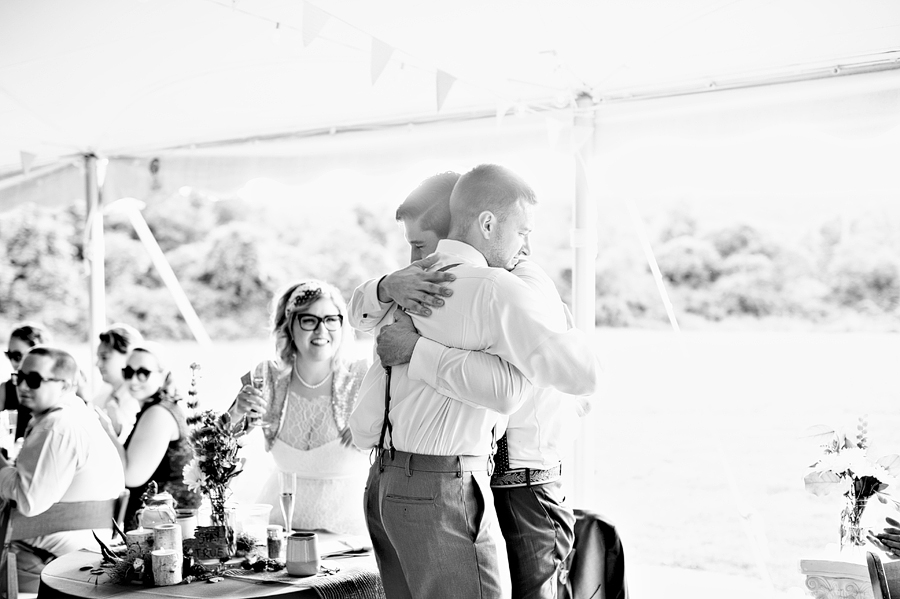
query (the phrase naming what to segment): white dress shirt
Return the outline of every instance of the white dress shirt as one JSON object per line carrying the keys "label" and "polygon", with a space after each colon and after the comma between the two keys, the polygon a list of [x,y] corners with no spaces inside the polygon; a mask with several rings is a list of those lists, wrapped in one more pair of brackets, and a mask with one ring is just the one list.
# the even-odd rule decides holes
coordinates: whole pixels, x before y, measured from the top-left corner
{"label": "white dress shirt", "polygon": [[[26,516],[40,515],[57,502],[95,501],[116,498],[125,487],[123,464],[111,439],[101,425],[97,415],[72,393],[62,399],[59,408],[33,417],[15,465],[0,469],[0,498],[15,500],[19,512]],[[96,546],[90,531],[73,531],[51,535],[28,541],[33,545],[59,555],[78,548]]]}
{"label": "white dress shirt", "polygon": [[[500,413],[469,401],[457,401],[439,390],[451,391],[454,381],[433,387],[426,382],[420,368],[434,369],[434,363],[422,364],[429,352],[442,352],[434,344],[424,352],[418,352],[418,345],[431,339],[444,346],[468,350],[482,350],[504,359],[516,367],[537,386],[557,386],[573,394],[585,395],[593,393],[599,380],[599,364],[586,334],[575,329],[559,333],[546,322],[554,309],[560,308],[541,295],[533,293],[519,278],[502,269],[488,267],[481,253],[463,242],[443,239],[438,245],[438,252],[444,254],[434,268],[457,264],[452,270],[456,277],[453,295],[445,299],[445,305],[427,317],[413,316],[416,327],[425,339],[420,339],[411,364],[393,367],[390,416],[393,427],[393,444],[398,449],[415,453],[439,455],[483,455],[490,452],[491,440],[505,428],[505,419]],[[383,371],[377,365],[367,375],[360,392],[360,401],[349,422],[356,442],[360,447],[372,447],[378,443],[384,407]],[[487,394],[482,400],[496,402],[498,397]]]}

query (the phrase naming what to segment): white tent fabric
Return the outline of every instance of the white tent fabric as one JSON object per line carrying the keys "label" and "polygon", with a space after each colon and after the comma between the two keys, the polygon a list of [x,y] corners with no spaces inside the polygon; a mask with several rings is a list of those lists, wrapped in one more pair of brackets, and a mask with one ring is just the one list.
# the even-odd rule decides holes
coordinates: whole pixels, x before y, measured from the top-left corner
{"label": "white tent fabric", "polygon": [[117,156],[238,139],[308,134],[389,124],[536,111],[570,106],[576,95],[585,90],[600,102],[644,94],[666,85],[692,91],[725,84],[731,78],[748,76],[779,77],[805,68],[852,69],[854,64],[891,61],[900,41],[900,4],[889,0],[680,0],[672,2],[649,0],[477,2],[467,0],[441,5],[403,0],[385,2],[262,0],[5,0],[0,3],[0,178],[90,152]]}

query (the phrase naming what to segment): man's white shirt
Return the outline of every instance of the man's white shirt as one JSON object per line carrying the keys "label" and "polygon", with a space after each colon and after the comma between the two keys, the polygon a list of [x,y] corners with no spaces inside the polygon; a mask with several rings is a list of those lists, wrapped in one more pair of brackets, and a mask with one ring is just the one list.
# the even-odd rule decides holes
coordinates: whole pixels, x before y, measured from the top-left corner
{"label": "man's white shirt", "polygon": [[[390,418],[393,425],[393,446],[407,452],[437,455],[483,455],[491,451],[492,440],[503,433],[507,420],[496,408],[509,414],[531,395],[532,390],[507,382],[522,374],[540,387],[559,387],[577,395],[589,395],[595,391],[601,371],[588,336],[580,331],[552,325],[562,307],[554,288],[552,296],[535,292],[519,278],[503,269],[489,268],[482,254],[466,243],[443,239],[436,250],[442,255],[434,270],[451,265],[456,278],[452,296],[445,299],[445,305],[426,317],[412,316],[421,336],[409,364],[393,367]],[[384,374],[380,364],[374,364],[361,387],[359,403],[349,422],[357,446],[370,448],[379,442],[384,406]],[[368,283],[369,301],[355,294],[350,306],[361,307],[369,323],[382,324],[384,306],[372,292],[378,281]],[[501,358],[496,377],[471,376],[467,379],[451,373],[464,371],[467,360],[492,359],[489,355]],[[466,399],[452,398],[459,392],[472,393],[471,386],[480,386],[484,391]],[[434,366],[442,362],[455,366],[455,370]],[[487,354],[459,350],[481,350]],[[499,401],[510,405],[498,406]]]}

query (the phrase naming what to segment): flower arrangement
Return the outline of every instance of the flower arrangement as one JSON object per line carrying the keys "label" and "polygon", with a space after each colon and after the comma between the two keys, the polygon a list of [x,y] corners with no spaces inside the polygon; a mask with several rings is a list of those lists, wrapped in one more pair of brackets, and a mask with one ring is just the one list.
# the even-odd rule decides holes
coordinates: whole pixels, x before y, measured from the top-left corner
{"label": "flower arrangement", "polygon": [[[195,456],[184,468],[183,473],[185,482],[192,491],[207,495],[211,503],[213,524],[225,525],[225,504],[230,494],[230,482],[242,471],[245,459],[237,455],[242,447],[242,436],[246,433],[242,422],[234,423],[228,412],[218,413],[212,410],[206,410],[191,415],[186,421],[191,429],[189,440]],[[189,407],[196,410],[196,384],[199,366],[195,363],[191,365],[192,376]]]}
{"label": "flower arrangement", "polygon": [[866,544],[860,521],[869,499],[873,496],[882,494],[894,481],[895,477],[900,473],[900,456],[890,455],[873,460],[868,455],[867,423],[865,417],[860,417],[855,431],[852,435],[821,424],[810,429],[809,436],[819,441],[825,455],[814,464],[804,478],[806,489],[817,496],[827,495],[836,489],[844,489],[845,506],[841,514],[840,537],[841,548],[852,546],[858,547]]}

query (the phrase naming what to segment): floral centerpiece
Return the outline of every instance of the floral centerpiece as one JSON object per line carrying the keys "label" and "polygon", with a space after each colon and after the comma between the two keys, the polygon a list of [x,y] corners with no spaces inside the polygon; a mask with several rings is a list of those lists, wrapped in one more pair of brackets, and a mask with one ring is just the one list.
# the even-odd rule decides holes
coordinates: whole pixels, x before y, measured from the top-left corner
{"label": "floral centerpiece", "polygon": [[[246,432],[242,422],[233,422],[228,411],[220,413],[211,410],[206,410],[193,413],[187,420],[190,430],[190,443],[195,456],[184,468],[183,474],[185,482],[192,491],[205,495],[209,498],[211,507],[211,521],[214,526],[223,526],[230,530],[229,546],[233,547],[233,522],[229,521],[226,503],[231,494],[230,483],[242,471],[245,460],[237,455],[242,447],[242,437]],[[192,363],[192,377],[189,407],[196,410],[196,383],[199,366]]]}
{"label": "floral centerpiece", "polygon": [[845,505],[841,513],[840,530],[840,547],[859,547],[865,544],[865,537],[860,522],[868,501],[873,496],[881,494],[893,483],[900,470],[900,456],[888,455],[874,460],[867,455],[868,445],[866,418],[860,417],[855,433],[851,434],[821,424],[809,430],[810,436],[818,440],[824,452],[824,456],[811,466],[804,479],[806,489],[817,496],[825,496],[838,489],[844,489]]}

